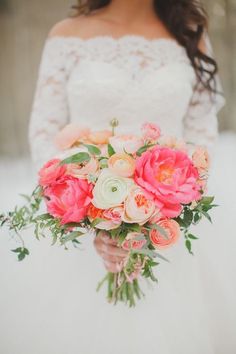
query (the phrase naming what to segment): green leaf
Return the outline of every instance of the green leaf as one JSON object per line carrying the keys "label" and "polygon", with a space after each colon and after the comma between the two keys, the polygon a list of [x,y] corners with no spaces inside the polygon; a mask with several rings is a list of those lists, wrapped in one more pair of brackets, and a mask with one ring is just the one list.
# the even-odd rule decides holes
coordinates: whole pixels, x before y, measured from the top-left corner
{"label": "green leaf", "polygon": [[193,212],[189,209],[185,208],[184,213],[184,218],[183,220],[186,227],[189,227],[191,224],[193,220]]}
{"label": "green leaf", "polygon": [[21,253],[25,250],[24,249],[23,247],[18,247],[20,248],[17,248],[11,251],[17,253]]}
{"label": "green leaf", "polygon": [[100,223],[103,222],[108,221],[106,220],[101,218],[97,218],[94,220],[93,221],[91,224],[91,227],[94,228]]}
{"label": "green leaf", "polygon": [[90,154],[95,155],[101,155],[101,151],[97,146],[89,144],[83,144],[88,150]]}
{"label": "green leaf", "polygon": [[129,230],[130,231],[136,232],[140,232],[141,230],[141,226],[138,224],[125,224]]}
{"label": "green leaf", "polygon": [[157,257],[167,262],[169,262],[169,260],[160,254],[156,252],[155,251],[156,257]]}
{"label": "green leaf", "polygon": [[78,153],[73,155],[61,161],[60,164],[61,165],[73,163],[82,163],[88,161],[90,161],[91,158],[89,154],[85,152],[80,152]]}
{"label": "green leaf", "polygon": [[78,237],[82,236],[83,234],[84,236],[84,233],[77,231],[75,231],[70,233],[66,236],[62,238],[64,239],[61,240],[62,245],[63,245],[68,242],[71,241],[72,241]]}
{"label": "green leaf", "polygon": [[131,252],[131,254],[140,254],[145,255],[151,258],[153,258],[157,257],[157,255],[155,251],[150,250],[146,248],[147,249],[136,250],[132,249]]}
{"label": "green leaf", "polygon": [[208,221],[212,223],[212,220],[209,214],[206,212],[202,210],[202,214],[206,217]]}
{"label": "green leaf", "polygon": [[149,145],[145,145],[138,149],[137,153],[136,151],[137,156],[141,156],[143,152],[144,153],[145,152],[150,148],[156,145],[157,144],[147,144]]}
{"label": "green leaf", "polygon": [[198,212],[194,214],[194,216],[193,220],[196,225],[201,219],[201,216]]}
{"label": "green leaf", "polygon": [[21,261],[26,257],[26,254],[24,253],[19,253],[18,256],[18,260]]}
{"label": "green leaf", "polygon": [[196,240],[199,238],[197,237],[192,234],[188,234],[187,237],[191,239]]}
{"label": "green leaf", "polygon": [[202,204],[211,204],[214,200],[215,198],[212,196],[206,196],[202,198],[200,202]]}
{"label": "green leaf", "polygon": [[108,153],[109,157],[110,157],[115,154],[115,151],[111,144],[108,144]]}
{"label": "green leaf", "polygon": [[26,202],[30,202],[31,201],[31,197],[25,194],[21,194],[19,195],[28,201]]}
{"label": "green leaf", "polygon": [[156,224],[153,224],[149,227],[151,227],[151,229],[156,229],[160,234],[161,232],[161,234],[164,238],[168,240],[169,238],[168,234],[165,229],[160,226],[161,225]]}
{"label": "green leaf", "polygon": [[186,240],[185,243],[187,250],[188,248],[189,253],[193,255],[192,248],[192,246],[190,240]]}

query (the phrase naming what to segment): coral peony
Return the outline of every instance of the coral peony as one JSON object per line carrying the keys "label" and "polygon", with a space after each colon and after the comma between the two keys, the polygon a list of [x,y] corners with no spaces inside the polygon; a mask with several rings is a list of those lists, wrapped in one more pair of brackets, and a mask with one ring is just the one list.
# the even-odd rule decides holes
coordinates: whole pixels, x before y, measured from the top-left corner
{"label": "coral peony", "polygon": [[75,178],[70,176],[65,176],[62,180],[56,183],[49,187],[45,190],[45,194],[48,199],[46,201],[48,213],[57,218],[61,219],[61,223],[64,224],[72,222],[81,222],[87,214],[88,208],[91,202],[92,196],[92,191],[93,185],[87,182],[87,180]]}
{"label": "coral peony", "polygon": [[200,187],[197,182],[199,175],[198,171],[185,152],[159,146],[157,146],[147,151],[136,161],[135,182],[144,189],[155,202],[164,217],[176,217],[181,213],[182,209],[181,204],[187,204],[193,201],[201,198]]}
{"label": "coral peony", "polygon": [[62,160],[58,159],[53,159],[49,161],[40,169],[38,176],[39,174],[39,185],[43,186],[44,187],[48,186],[54,183],[58,180],[63,176],[64,176],[66,172],[66,168],[63,164],[61,167],[60,162]]}

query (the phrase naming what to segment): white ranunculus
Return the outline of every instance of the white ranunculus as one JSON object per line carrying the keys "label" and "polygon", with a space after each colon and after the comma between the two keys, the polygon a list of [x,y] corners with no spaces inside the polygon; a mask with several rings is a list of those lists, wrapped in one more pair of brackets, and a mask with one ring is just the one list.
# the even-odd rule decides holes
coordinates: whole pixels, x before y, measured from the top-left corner
{"label": "white ranunculus", "polygon": [[133,180],[128,178],[121,177],[114,174],[108,169],[104,169],[101,173],[97,181],[93,190],[93,198],[92,202],[94,206],[100,209],[106,209],[114,207],[119,205],[123,203],[127,196],[129,191],[133,184]]}

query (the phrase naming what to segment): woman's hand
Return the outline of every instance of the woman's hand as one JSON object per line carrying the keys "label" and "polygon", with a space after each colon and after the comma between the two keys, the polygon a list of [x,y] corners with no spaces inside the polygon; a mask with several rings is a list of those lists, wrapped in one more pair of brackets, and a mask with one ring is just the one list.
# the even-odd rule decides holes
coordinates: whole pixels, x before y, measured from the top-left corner
{"label": "woman's hand", "polygon": [[126,260],[128,255],[128,251],[126,251],[119,247],[117,241],[110,238],[107,232],[103,231],[101,231],[96,237],[94,241],[94,244],[97,252],[102,258],[105,266],[108,272],[115,273],[117,273],[121,271],[124,266],[125,260]]}

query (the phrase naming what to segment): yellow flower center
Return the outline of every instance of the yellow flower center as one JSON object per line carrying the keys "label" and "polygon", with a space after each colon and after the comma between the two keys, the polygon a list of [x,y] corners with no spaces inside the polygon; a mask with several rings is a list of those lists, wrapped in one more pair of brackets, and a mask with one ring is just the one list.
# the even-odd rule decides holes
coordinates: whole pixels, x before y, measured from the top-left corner
{"label": "yellow flower center", "polygon": [[163,165],[159,167],[156,176],[156,178],[158,182],[166,184],[171,184],[173,180],[173,175],[175,170],[170,166],[168,165],[164,165],[163,163]]}

